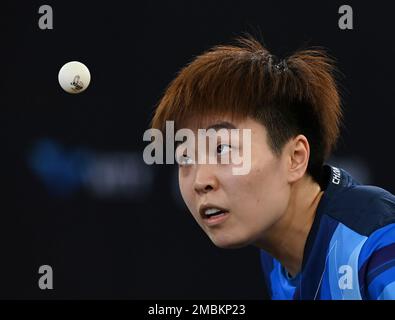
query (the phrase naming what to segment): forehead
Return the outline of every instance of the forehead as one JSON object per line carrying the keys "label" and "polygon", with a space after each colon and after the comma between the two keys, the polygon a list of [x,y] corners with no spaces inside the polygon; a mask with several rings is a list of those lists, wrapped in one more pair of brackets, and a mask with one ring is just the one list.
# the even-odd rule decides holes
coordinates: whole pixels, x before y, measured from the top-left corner
{"label": "forehead", "polygon": [[187,128],[196,131],[199,129],[207,129],[212,128],[218,130],[223,128],[228,129],[234,129],[239,128],[246,119],[245,118],[237,117],[229,115],[225,115],[211,114],[213,115],[208,115],[192,116],[188,118],[181,121],[177,127],[177,129]]}
{"label": "forehead", "polygon": [[246,117],[226,115],[211,115],[209,116],[191,117],[183,121],[180,126],[177,126],[177,130],[178,129],[186,128],[196,132],[199,129],[209,129],[211,128],[216,130],[223,129],[250,129],[255,132],[265,132],[266,134],[266,129],[263,124],[252,118],[247,116]]}
{"label": "forehead", "polygon": [[[185,123],[185,127],[176,129],[188,129],[192,130],[196,139],[198,136],[199,129],[204,129],[206,130],[213,129],[218,132],[213,137],[228,139],[236,139],[236,141],[232,140],[235,143],[241,142],[242,144],[249,143],[264,150],[270,149],[268,142],[268,135],[266,127],[260,122],[248,116],[243,118],[237,118],[229,116],[213,116],[199,119],[189,119]],[[223,130],[229,130],[238,129],[236,136],[228,136]],[[246,128],[250,132],[245,132]],[[244,139],[250,140],[248,142]]]}

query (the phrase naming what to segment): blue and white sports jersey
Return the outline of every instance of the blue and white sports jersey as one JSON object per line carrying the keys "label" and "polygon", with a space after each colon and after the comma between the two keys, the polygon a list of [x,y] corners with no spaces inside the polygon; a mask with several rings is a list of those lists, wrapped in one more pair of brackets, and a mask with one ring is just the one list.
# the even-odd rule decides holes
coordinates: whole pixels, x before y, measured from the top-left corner
{"label": "blue and white sports jersey", "polygon": [[395,196],[380,187],[361,185],[344,170],[325,165],[324,169],[326,173],[327,186],[318,206],[314,222],[306,242],[301,272],[291,279],[280,262],[261,250],[261,260],[269,295],[274,299],[334,299],[338,300],[349,299],[380,299],[395,299]]}

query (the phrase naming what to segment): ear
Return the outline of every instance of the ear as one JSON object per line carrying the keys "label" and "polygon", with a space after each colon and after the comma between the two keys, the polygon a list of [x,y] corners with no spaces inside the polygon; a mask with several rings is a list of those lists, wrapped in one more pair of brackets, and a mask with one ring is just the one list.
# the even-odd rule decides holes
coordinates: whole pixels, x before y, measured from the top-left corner
{"label": "ear", "polygon": [[290,140],[288,147],[288,160],[289,158],[288,174],[289,182],[295,182],[303,177],[307,169],[309,158],[310,153],[310,149],[308,141],[305,136],[300,134]]}

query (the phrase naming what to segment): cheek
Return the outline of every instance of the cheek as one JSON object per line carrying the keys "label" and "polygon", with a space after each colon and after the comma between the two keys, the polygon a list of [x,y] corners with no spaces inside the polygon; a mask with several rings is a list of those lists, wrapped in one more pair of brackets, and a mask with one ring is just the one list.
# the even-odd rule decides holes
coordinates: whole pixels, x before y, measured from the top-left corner
{"label": "cheek", "polygon": [[180,192],[184,202],[190,211],[193,212],[191,208],[194,208],[193,198],[194,194],[193,191],[193,187],[191,179],[188,178],[188,176],[183,175],[181,171],[179,169],[179,186]]}
{"label": "cheek", "polygon": [[277,200],[287,196],[283,193],[286,191],[288,185],[282,164],[279,160],[275,159],[267,163],[266,167],[258,167],[255,173],[255,177],[254,181],[256,189],[261,198],[266,199],[270,203],[269,199]]}
{"label": "cheek", "polygon": [[240,207],[244,217],[252,219],[268,219],[280,215],[286,208],[288,200],[288,185],[283,170],[281,162],[275,158],[269,161],[257,161],[253,163],[249,174],[245,176],[237,176],[239,180],[235,181],[231,184],[238,192],[234,203]]}
{"label": "cheek", "polygon": [[285,212],[288,205],[290,189],[284,174],[279,166],[274,166],[269,172],[265,172],[262,176],[262,181],[261,186],[257,195],[258,199],[257,207],[262,209],[259,213],[264,221],[270,224],[274,222],[282,216]]}

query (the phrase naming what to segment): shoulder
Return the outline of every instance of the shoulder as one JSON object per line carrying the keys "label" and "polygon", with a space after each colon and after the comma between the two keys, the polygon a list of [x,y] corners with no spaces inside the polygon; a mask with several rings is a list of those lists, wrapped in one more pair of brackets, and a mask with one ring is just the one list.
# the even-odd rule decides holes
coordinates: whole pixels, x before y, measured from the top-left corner
{"label": "shoulder", "polygon": [[395,223],[395,196],[386,190],[375,186],[357,185],[353,185],[347,188],[343,188],[332,197],[330,206],[327,214],[356,232],[360,234],[369,237],[375,231],[390,224]]}
{"label": "shoulder", "polygon": [[358,275],[361,288],[361,293],[368,299],[395,299],[395,223],[391,223],[374,231],[366,240],[359,256],[359,264],[360,266]]}

